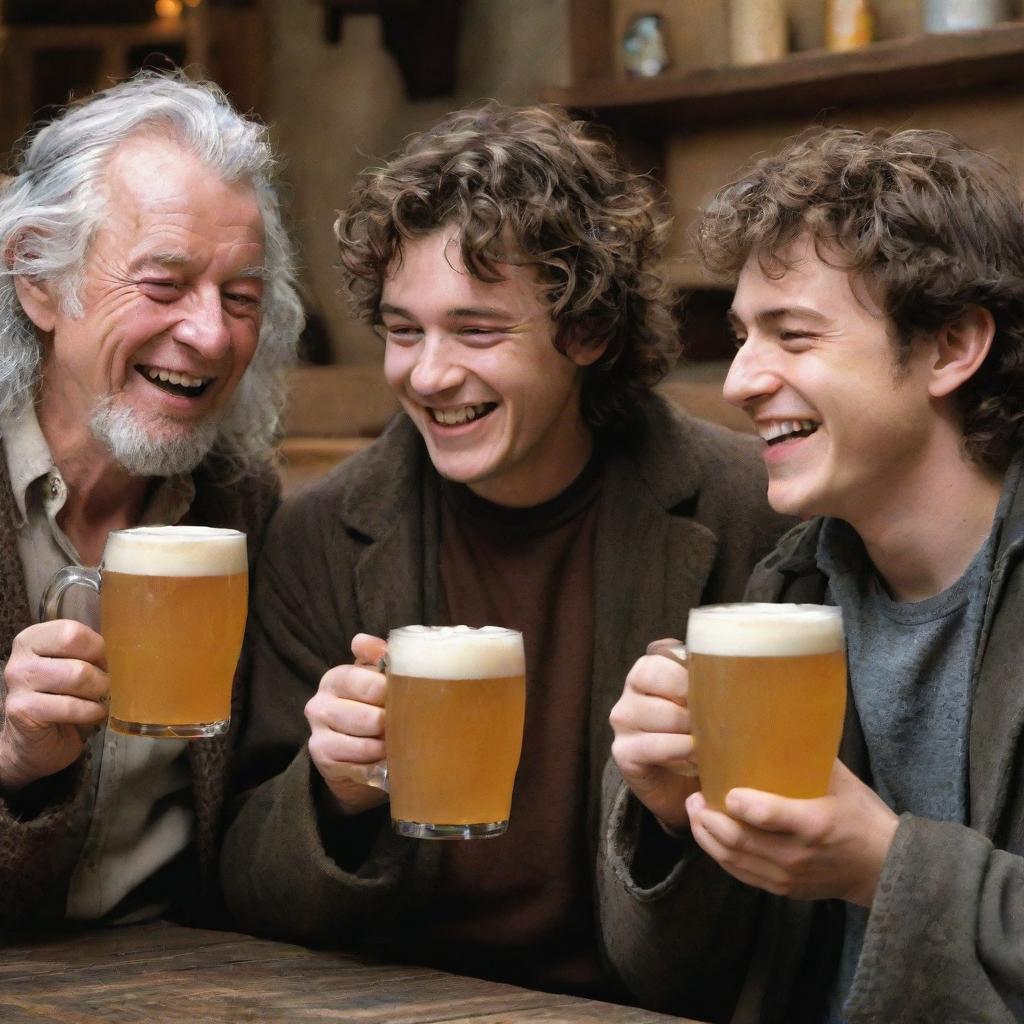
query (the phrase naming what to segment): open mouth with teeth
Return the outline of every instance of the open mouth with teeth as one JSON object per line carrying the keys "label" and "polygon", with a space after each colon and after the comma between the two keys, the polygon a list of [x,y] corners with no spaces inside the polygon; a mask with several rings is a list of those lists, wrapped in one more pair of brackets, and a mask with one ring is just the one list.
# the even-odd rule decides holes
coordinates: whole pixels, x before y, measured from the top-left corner
{"label": "open mouth with teeth", "polygon": [[198,397],[203,394],[214,378],[210,377],[194,377],[188,374],[156,367],[139,365],[134,368],[149,382],[169,393],[181,397]]}
{"label": "open mouth with teeth", "polygon": [[776,421],[761,428],[760,433],[763,440],[769,445],[779,444],[790,440],[807,437],[816,432],[820,424],[809,420]]}
{"label": "open mouth with teeth", "polygon": [[428,408],[428,413],[435,424],[446,426],[458,426],[474,420],[480,419],[490,414],[498,403],[481,403],[474,405],[468,405],[455,408],[446,409]]}

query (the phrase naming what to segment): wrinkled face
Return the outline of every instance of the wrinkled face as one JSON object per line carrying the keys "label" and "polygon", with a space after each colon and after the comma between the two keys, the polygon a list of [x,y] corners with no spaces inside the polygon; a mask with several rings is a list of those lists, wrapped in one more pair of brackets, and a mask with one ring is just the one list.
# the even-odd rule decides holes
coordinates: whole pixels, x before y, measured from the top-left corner
{"label": "wrinkled face", "polygon": [[764,457],[769,477],[769,502],[778,511],[801,516],[830,515],[856,523],[867,511],[893,501],[914,479],[938,416],[928,393],[927,346],[915,347],[907,367],[898,369],[887,320],[848,273],[822,261],[807,240],[801,240],[785,255],[794,265],[776,280],[763,274],[755,254],[742,270],[730,316],[740,345],[724,386],[725,398],[749,412],[765,444]]}
{"label": "wrinkled face", "polygon": [[[46,283],[52,304],[26,310],[44,334],[44,384],[40,400],[40,422],[61,429],[87,424],[121,464],[134,458],[133,473],[166,471],[166,450],[184,452],[184,461],[195,464],[211,443],[227,403],[256,350],[261,315],[264,231],[254,192],[247,184],[229,185],[173,141],[142,136],[122,144],[111,159],[105,176],[106,210],[88,252],[78,292],[83,314],[75,317],[61,308],[53,282]],[[131,447],[134,454],[122,457],[118,447]]]}
{"label": "wrinkled face", "polygon": [[500,283],[485,283],[471,276],[462,265],[457,238],[445,228],[423,238],[406,242],[385,280],[380,309],[386,335],[385,374],[425,441],[431,460],[441,476],[465,484],[485,499],[511,506],[531,506],[554,496],[570,483],[588,459],[593,441],[580,413],[581,367],[601,355],[599,349],[583,349],[564,356],[554,346],[556,328],[530,269],[508,266]]}

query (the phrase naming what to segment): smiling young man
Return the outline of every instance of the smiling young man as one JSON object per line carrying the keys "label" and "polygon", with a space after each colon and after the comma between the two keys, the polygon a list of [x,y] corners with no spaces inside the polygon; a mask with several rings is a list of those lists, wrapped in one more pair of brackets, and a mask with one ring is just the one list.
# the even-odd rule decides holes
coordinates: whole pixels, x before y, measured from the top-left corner
{"label": "smiling young man", "polygon": [[[729,793],[724,814],[710,809],[694,783],[663,771],[668,758],[691,757],[685,669],[664,657],[645,657],[634,667],[615,713],[615,761],[640,802],[669,830],[698,844],[661,882],[652,903],[671,903],[704,888],[729,908],[731,927],[708,943],[693,935],[684,955],[664,967],[675,978],[698,978],[702,956],[727,969],[711,1019],[790,1022],[1005,1021],[1024,1019],[1024,795],[1019,784],[1024,703],[1021,696],[1024,493],[1020,481],[1024,395],[1024,218],[1017,181],[995,161],[938,132],[863,133],[835,128],[802,137],[718,195],[701,221],[701,249],[712,269],[739,275],[730,317],[739,343],[724,395],[751,415],[763,440],[771,506],[806,519],[754,572],[747,599],[837,604],[843,611],[850,679],[846,729],[827,798],[801,801],[741,788]],[[647,891],[630,877],[628,833],[621,829],[609,862],[610,890],[635,905]],[[729,889],[718,865],[745,885]],[[624,787],[617,795],[621,814],[631,802]]]}
{"label": "smiling young man", "polygon": [[[71,107],[27,142],[19,169],[0,194],[0,316],[3,338],[0,372],[0,547],[5,576],[0,602],[0,656],[4,658],[0,736],[0,924],[26,919],[130,920],[211,891],[216,820],[223,784],[226,739],[193,743],[118,736],[104,727],[109,684],[95,606],[76,605],[77,619],[38,623],[34,611],[53,572],[68,564],[97,565],[110,530],[142,524],[186,522],[246,530],[253,555],[278,493],[267,459],[280,406],[277,373],[293,350],[302,318],[292,281],[288,246],[270,181],[274,163],[264,129],[235,113],[219,90],[174,76],[143,75]],[[192,879],[197,858],[203,881]]]}
{"label": "smiling young man", "polygon": [[[375,943],[396,956],[548,989],[607,996],[628,996],[603,956],[604,934],[617,928],[593,896],[599,782],[608,751],[607,715],[626,671],[652,630],[676,628],[692,604],[740,594],[754,560],[781,528],[764,502],[755,442],[684,417],[649,391],[678,353],[664,282],[653,272],[667,224],[650,183],[622,170],[607,145],[558,110],[485,107],[451,114],[380,169],[369,170],[337,224],[346,283],[358,313],[378,326],[385,342],[384,369],[405,410],[375,444],[281,511],[258,572],[251,641],[255,671],[239,754],[241,797],[225,846],[223,877],[230,906],[248,928],[318,943]],[[526,731],[508,833],[486,842],[434,843],[399,838],[390,831],[385,794],[371,783],[386,752],[385,679],[374,668],[390,628],[412,623],[502,625],[524,631],[527,662]]]}

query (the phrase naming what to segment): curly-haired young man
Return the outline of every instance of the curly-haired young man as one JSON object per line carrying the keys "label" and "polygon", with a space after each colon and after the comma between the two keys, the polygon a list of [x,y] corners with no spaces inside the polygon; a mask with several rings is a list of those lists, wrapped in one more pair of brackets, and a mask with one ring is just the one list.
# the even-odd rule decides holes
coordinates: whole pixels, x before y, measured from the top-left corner
{"label": "curly-haired young man", "polygon": [[[827,798],[797,801],[746,788],[730,791],[723,814],[673,780],[636,789],[637,797],[668,829],[692,836],[700,848],[653,900],[668,905],[703,874],[721,889],[726,871],[745,885],[730,892],[732,927],[710,944],[681,934],[678,949],[711,959],[734,980],[720,987],[708,1017],[725,1018],[747,979],[733,1020],[863,1022],[899,1021],[992,1022],[1024,1018],[1024,791],[1019,784],[1024,703],[1021,696],[1024,493],[1020,483],[1024,376],[1024,214],[1017,183],[1002,165],[938,131],[859,132],[834,128],[802,137],[719,194],[701,222],[701,249],[710,266],[739,275],[730,317],[740,345],[724,389],[727,398],[750,413],[762,437],[773,508],[809,519],[787,536],[751,577],[748,600],[829,602],[843,609],[850,675],[846,730]],[[648,779],[663,750],[692,752],[688,721],[658,734],[641,732],[659,699],[685,704],[686,670],[663,657],[638,662],[615,714],[615,757],[628,784]],[[614,898],[635,903],[643,892],[611,858]],[[692,958],[664,968],[681,987],[700,976]],[[748,974],[736,969],[756,949]]]}
{"label": "curly-haired young man", "polygon": [[[678,350],[663,283],[653,270],[667,226],[658,195],[646,180],[623,171],[608,145],[558,110],[487,106],[451,114],[381,168],[367,171],[337,225],[345,280],[356,309],[379,328],[385,342],[385,372],[405,411],[378,441],[281,514],[258,578],[252,641],[256,669],[240,757],[242,796],[225,851],[230,906],[248,927],[317,943],[378,942],[393,955],[550,989],[608,996],[627,995],[605,961],[603,935],[611,927],[592,890],[600,824],[597,793],[609,746],[607,716],[627,669],[652,630],[674,628],[692,604],[737,596],[783,522],[765,504],[755,441],[688,419],[650,393]],[[486,843],[428,843],[392,835],[383,792],[368,783],[385,752],[384,679],[374,668],[389,628],[410,623],[504,625],[524,631],[527,651],[527,722],[509,832]]]}

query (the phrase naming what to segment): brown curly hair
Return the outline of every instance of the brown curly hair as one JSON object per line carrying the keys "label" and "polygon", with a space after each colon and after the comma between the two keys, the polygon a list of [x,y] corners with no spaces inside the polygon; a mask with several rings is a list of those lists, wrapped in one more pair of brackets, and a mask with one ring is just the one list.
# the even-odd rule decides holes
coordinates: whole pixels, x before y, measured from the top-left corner
{"label": "brown curly hair", "polygon": [[1020,448],[1024,406],[1024,212],[1017,180],[1004,165],[944,132],[929,130],[867,131],[834,128],[810,130],[790,141],[778,154],[758,161],[750,172],[723,189],[709,205],[697,229],[697,245],[704,263],[717,273],[736,277],[753,252],[767,275],[785,272],[784,250],[798,238],[809,234],[821,259],[860,275],[891,321],[898,366],[905,366],[915,339],[957,321],[971,305],[987,308],[995,320],[996,332],[991,351],[980,368],[957,392],[967,455],[979,463],[1002,471]]}
{"label": "brown curly hair", "polygon": [[459,230],[462,261],[471,274],[485,282],[501,281],[501,264],[533,268],[558,326],[555,344],[562,352],[569,337],[579,337],[592,346],[608,343],[603,356],[585,370],[582,391],[582,415],[593,428],[614,428],[630,422],[642,397],[667,371],[679,353],[678,335],[669,303],[669,288],[653,267],[662,252],[669,223],[661,193],[649,179],[625,171],[608,142],[555,106],[510,108],[492,102],[449,114],[428,131],[412,137],[404,149],[382,166],[363,173],[336,225],[344,282],[355,315],[375,325],[380,323],[379,306],[385,277],[395,258],[400,258],[403,240],[420,238],[451,224]]}

